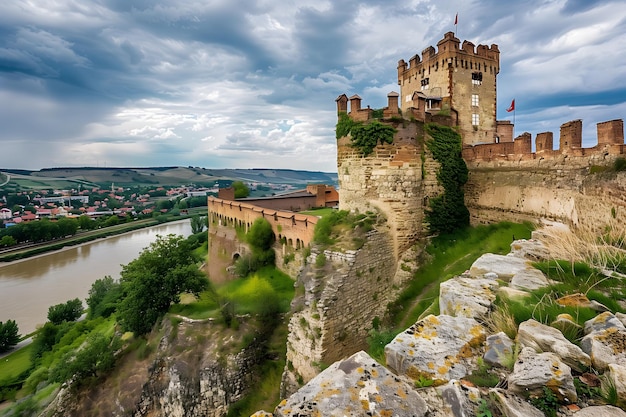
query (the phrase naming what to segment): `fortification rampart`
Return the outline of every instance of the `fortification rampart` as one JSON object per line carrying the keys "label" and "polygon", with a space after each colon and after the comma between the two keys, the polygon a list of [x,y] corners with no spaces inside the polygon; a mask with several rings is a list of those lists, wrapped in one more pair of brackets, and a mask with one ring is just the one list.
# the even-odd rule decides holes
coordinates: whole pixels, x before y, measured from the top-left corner
{"label": "fortification rampart", "polygon": [[238,226],[244,227],[246,232],[257,218],[265,218],[272,226],[273,231],[279,240],[285,240],[288,246],[298,249],[308,246],[312,242],[315,225],[316,225],[319,217],[291,212],[281,211],[255,206],[251,204],[235,201],[224,200],[213,197],[208,197],[208,205],[209,221],[214,222],[218,222],[222,225]]}
{"label": "fortification rampart", "polygon": [[541,159],[558,159],[565,155],[577,158],[584,158],[573,162],[574,165],[589,164],[584,160],[599,155],[622,155],[626,153],[626,147],[624,143],[624,127],[622,118],[597,124],[597,135],[598,141],[596,147],[582,148],[582,120],[576,120],[561,124],[558,150],[553,149],[553,132],[545,132],[537,134],[535,144],[535,152],[532,151],[532,138],[530,133],[524,133],[516,138],[513,142],[481,144],[471,146],[466,144],[463,149],[463,157],[467,162],[480,161],[513,161]]}
{"label": "fortification rampart", "polygon": [[528,220],[532,221],[543,218],[561,221],[579,227],[594,231],[603,232],[605,227],[610,224],[626,224],[626,172],[617,172],[611,169],[618,155],[596,154],[585,156],[562,155],[549,159],[533,159],[514,161],[478,161],[468,162],[469,178],[465,188],[466,205],[470,211],[472,223],[491,223],[506,220],[515,221]]}

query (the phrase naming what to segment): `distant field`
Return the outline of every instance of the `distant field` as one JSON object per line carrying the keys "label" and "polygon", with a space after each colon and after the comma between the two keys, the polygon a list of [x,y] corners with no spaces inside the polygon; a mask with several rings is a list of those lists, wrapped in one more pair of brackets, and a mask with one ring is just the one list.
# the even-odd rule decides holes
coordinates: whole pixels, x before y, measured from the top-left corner
{"label": "distant field", "polygon": [[117,185],[161,186],[170,186],[188,184],[194,184],[198,186],[213,186],[216,182],[240,180],[252,182],[292,184],[322,183],[333,185],[337,183],[337,174],[317,172],[288,170],[254,169],[210,169],[195,167],[165,167],[143,168],[64,168],[44,169],[37,171],[15,170],[6,170],[0,173],[0,184],[5,183],[7,174],[11,180],[1,188],[8,189],[59,188],[75,188],[79,184],[91,187],[98,185],[102,187],[108,187],[113,183]]}

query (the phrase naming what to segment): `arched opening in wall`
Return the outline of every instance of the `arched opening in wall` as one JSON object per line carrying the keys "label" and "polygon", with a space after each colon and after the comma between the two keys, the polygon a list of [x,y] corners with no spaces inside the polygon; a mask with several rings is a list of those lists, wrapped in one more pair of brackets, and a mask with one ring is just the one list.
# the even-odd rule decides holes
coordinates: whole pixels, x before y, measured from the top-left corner
{"label": "arched opening in wall", "polygon": [[428,206],[429,202],[429,198],[430,197],[427,196],[423,197],[423,206],[426,207]]}
{"label": "arched opening in wall", "polygon": [[288,245],[291,247],[293,247],[293,241],[290,237],[288,240]]}
{"label": "arched opening in wall", "polygon": [[302,244],[301,245],[301,240],[298,238],[296,241],[296,250],[299,250],[301,248]]}
{"label": "arched opening in wall", "polygon": [[237,261],[241,256],[238,252],[235,252],[232,257],[233,262],[234,261]]}

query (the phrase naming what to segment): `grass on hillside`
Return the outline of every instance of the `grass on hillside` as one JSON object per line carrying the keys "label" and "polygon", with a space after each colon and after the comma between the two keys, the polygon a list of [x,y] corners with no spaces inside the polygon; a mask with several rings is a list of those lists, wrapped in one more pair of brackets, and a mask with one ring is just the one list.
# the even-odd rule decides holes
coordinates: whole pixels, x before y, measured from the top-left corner
{"label": "grass on hillside", "polygon": [[[426,250],[428,258],[415,274],[414,278],[395,303],[390,306],[391,324],[397,331],[401,331],[415,323],[426,310],[438,300],[439,290],[439,283],[447,280],[468,270],[473,262],[485,253],[507,254],[510,250],[510,245],[513,239],[530,238],[532,227],[530,223],[519,224],[503,222],[494,225],[470,227],[449,235],[441,235],[432,239]],[[429,309],[434,314],[438,314],[438,308]]]}
{"label": "grass on hillside", "polygon": [[0,360],[0,387],[5,385],[9,381],[13,380],[31,367],[31,358],[32,344],[25,347],[20,349],[19,349]]}
{"label": "grass on hillside", "polygon": [[[583,262],[572,262],[560,260],[541,261],[533,265],[543,272],[554,283],[550,286],[532,291],[529,297],[522,301],[497,299],[495,305],[499,307],[506,303],[506,308],[517,325],[531,318],[548,325],[554,322],[559,314],[570,314],[577,324],[583,327],[585,322],[597,316],[597,311],[587,307],[559,305],[556,300],[564,296],[581,293],[587,296],[589,300],[597,301],[605,306],[613,313],[626,311],[616,300],[624,299],[626,290],[623,285],[622,279],[614,276],[607,277],[596,269]],[[569,326],[569,328],[561,329],[566,337],[573,343],[578,343],[582,335],[579,329]]]}
{"label": "grass on hillside", "polygon": [[301,211],[300,214],[310,215],[317,216],[322,218],[336,211],[337,210],[329,207],[325,207],[327,208],[310,209],[312,210]]}

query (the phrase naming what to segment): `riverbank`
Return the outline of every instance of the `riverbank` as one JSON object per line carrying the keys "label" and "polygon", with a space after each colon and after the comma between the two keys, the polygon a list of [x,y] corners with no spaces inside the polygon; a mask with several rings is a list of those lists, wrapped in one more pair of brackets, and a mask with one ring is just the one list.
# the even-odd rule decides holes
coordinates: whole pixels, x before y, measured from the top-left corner
{"label": "riverbank", "polygon": [[188,219],[196,214],[206,215],[207,207],[197,207],[189,210],[189,214],[184,216],[176,215],[163,215],[156,218],[144,219],[90,231],[86,231],[68,238],[48,242],[25,248],[21,248],[13,251],[10,250],[0,253],[0,266],[16,261],[29,258],[55,251],[60,251],[100,239],[120,235],[142,229],[143,228],[151,227],[166,223]]}

